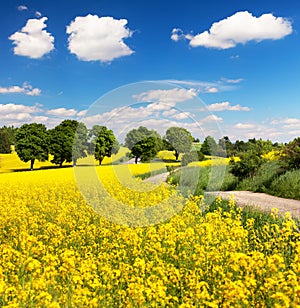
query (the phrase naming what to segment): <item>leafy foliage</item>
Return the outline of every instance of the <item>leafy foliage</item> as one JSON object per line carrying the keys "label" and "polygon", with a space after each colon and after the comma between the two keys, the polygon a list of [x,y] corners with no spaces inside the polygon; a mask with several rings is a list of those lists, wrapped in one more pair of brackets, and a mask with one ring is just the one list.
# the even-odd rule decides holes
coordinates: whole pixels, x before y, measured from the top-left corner
{"label": "leafy foliage", "polygon": [[11,153],[11,146],[9,141],[9,137],[7,131],[0,129],[0,153],[5,154]]}
{"label": "leafy foliage", "polygon": [[180,153],[185,153],[190,151],[192,147],[193,141],[194,139],[191,134],[187,129],[179,127],[170,127],[166,132],[165,138],[164,138],[168,145],[168,149],[170,150],[174,150],[175,151],[174,155],[177,161]]}
{"label": "leafy foliage", "polygon": [[131,150],[131,154],[135,157],[135,162],[137,163],[139,157],[143,161],[147,161],[154,157],[162,148],[162,143],[161,136],[154,130],[149,130],[145,127],[141,126],[137,129],[134,129],[128,132],[125,138],[125,145]]}
{"label": "leafy foliage", "polygon": [[49,131],[50,141],[50,153],[55,157],[50,161],[52,162],[61,166],[62,166],[63,162],[72,162],[75,166],[78,159],[85,156],[85,152],[87,149],[87,130],[84,124],[75,120],[64,120],[57,126],[53,129]]}
{"label": "leafy foliage", "polygon": [[24,124],[17,130],[16,137],[16,142],[15,149],[19,157],[22,161],[26,162],[31,161],[30,169],[32,170],[34,165],[34,161],[36,160],[44,161],[48,159],[48,150],[49,140],[47,132],[46,126],[42,124],[33,123],[29,124]]}
{"label": "leafy foliage", "polygon": [[231,171],[233,175],[237,177],[241,180],[247,177],[252,177],[265,160],[261,157],[257,155],[250,153],[245,153],[240,156],[240,160],[236,162],[232,162]]}
{"label": "leafy foliage", "polygon": [[286,165],[287,170],[300,169],[300,137],[297,138],[294,139],[294,140],[287,144],[283,151],[283,154],[282,159]]}
{"label": "leafy foliage", "polygon": [[107,129],[107,127],[103,126],[99,127],[101,128],[95,130],[95,126],[94,128],[95,138],[94,137],[95,143],[95,150],[94,155],[96,160],[97,159],[98,160],[100,165],[101,165],[103,160],[105,156],[110,158],[112,154],[117,154],[119,150],[120,147],[114,134],[112,130]]}

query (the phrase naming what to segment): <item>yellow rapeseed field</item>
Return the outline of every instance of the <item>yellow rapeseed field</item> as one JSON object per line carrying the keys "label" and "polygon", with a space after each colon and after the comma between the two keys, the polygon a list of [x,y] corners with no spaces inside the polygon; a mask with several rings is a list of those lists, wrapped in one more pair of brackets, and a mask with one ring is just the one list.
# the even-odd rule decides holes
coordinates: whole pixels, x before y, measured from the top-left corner
{"label": "yellow rapeseed field", "polygon": [[[294,222],[287,214],[284,223],[265,224],[259,235],[253,219],[249,219],[244,227],[242,224],[240,210],[236,209],[232,200],[230,212],[224,212],[220,209],[204,215],[201,210],[205,205],[202,197],[184,198],[167,185],[152,186],[130,176],[143,173],[151,168],[149,164],[141,164],[137,166],[119,166],[83,167],[0,174],[0,306],[8,307],[182,307],[300,307],[300,237]],[[157,204],[163,204],[166,199],[175,206],[166,210],[174,214],[162,223],[150,225],[155,219],[152,215],[169,217],[161,206],[149,216],[135,217],[137,224],[143,222],[145,226],[134,226],[133,211],[120,211],[119,204],[130,209],[154,208]],[[94,171],[100,181],[97,187],[86,185],[92,180]],[[218,198],[217,205],[223,202]],[[115,218],[121,223],[114,223]]]}

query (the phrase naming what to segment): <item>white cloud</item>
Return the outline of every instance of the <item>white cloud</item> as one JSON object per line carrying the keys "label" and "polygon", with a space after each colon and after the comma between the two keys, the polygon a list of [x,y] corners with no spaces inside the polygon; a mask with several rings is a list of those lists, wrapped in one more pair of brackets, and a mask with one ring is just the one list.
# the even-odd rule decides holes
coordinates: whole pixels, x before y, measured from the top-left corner
{"label": "white cloud", "polygon": [[42,13],[38,11],[37,12],[36,10],[35,15],[37,18],[41,18],[42,17]]}
{"label": "white cloud", "polygon": [[241,11],[218,22],[213,23],[209,31],[205,31],[197,35],[185,34],[179,28],[173,29],[171,38],[175,41],[182,39],[188,39],[190,46],[195,47],[201,46],[209,48],[226,49],[235,47],[238,44],[245,44],[250,41],[255,41],[259,42],[266,39],[276,40],[281,39],[292,33],[292,24],[287,18],[277,17],[270,13],[261,15],[260,17],[256,17],[247,11]]}
{"label": "white cloud", "polygon": [[16,114],[35,113],[40,111],[40,109],[38,105],[32,106],[28,106],[21,104],[16,104],[11,103],[7,104],[0,104],[0,115]]}
{"label": "white cloud", "polygon": [[230,79],[222,78],[218,81],[214,82],[210,82],[191,80],[177,80],[175,79],[163,80],[160,82],[165,82],[179,86],[187,87],[195,89],[195,90],[198,94],[201,93],[215,93],[223,91],[233,90],[236,88],[236,84],[237,84],[243,80],[244,79],[238,78],[240,79]]}
{"label": "white cloud", "polygon": [[70,35],[68,40],[69,44],[68,47],[71,53],[76,55],[80,60],[87,61],[97,61],[108,62],[120,57],[130,55],[135,51],[131,50],[125,43],[123,40],[132,36],[132,31],[126,27],[127,23],[127,19],[115,19],[112,17],[101,17],[90,14],[84,17],[77,16],[67,27],[66,33]]}
{"label": "white cloud", "polygon": [[245,106],[240,106],[239,104],[235,105],[230,105],[230,102],[223,102],[219,103],[215,103],[207,106],[207,109],[210,111],[222,111],[226,110],[235,111],[250,111],[250,108]]}
{"label": "white cloud", "polygon": [[33,88],[30,84],[26,83],[24,83],[22,87],[18,86],[2,87],[0,87],[0,94],[25,94],[31,96],[38,96],[41,94],[41,90],[37,88]]}
{"label": "white cloud", "polygon": [[74,109],[58,108],[57,109],[53,109],[46,111],[46,114],[51,115],[57,116],[60,117],[73,117],[77,115],[79,113]]}
{"label": "white cloud", "polygon": [[151,102],[156,103],[165,104],[171,107],[175,106],[176,104],[177,103],[187,101],[196,97],[198,92],[194,89],[174,88],[173,89],[163,90],[157,89],[159,90],[152,90],[138,94],[133,96],[134,99],[141,102]]}
{"label": "white cloud", "polygon": [[223,120],[224,119],[215,115],[210,115],[200,120],[200,122],[204,123],[209,122],[222,122]]}
{"label": "white cloud", "polygon": [[221,78],[221,81],[228,83],[235,84],[237,84],[243,81],[245,79],[241,78],[233,79],[224,78],[225,77]]}
{"label": "white cloud", "polygon": [[190,114],[186,112],[180,112],[182,113],[177,113],[172,116],[172,118],[176,119],[177,120],[181,120],[186,119],[190,117]]}
{"label": "white cloud", "polygon": [[23,11],[28,10],[28,7],[24,5],[19,5],[17,9],[20,11]]}
{"label": "white cloud", "polygon": [[81,117],[86,115],[87,111],[88,110],[81,110],[83,111],[79,111],[77,114],[78,117]]}
{"label": "white cloud", "polygon": [[234,128],[241,129],[251,129],[256,128],[256,125],[248,123],[238,123],[234,125]]}
{"label": "white cloud", "polygon": [[215,93],[219,92],[218,88],[214,87],[207,87],[205,92],[211,93]]}
{"label": "white cloud", "polygon": [[10,40],[12,40],[14,45],[16,45],[14,48],[14,54],[16,55],[25,56],[33,59],[37,59],[42,57],[47,54],[54,49],[54,37],[49,33],[45,30],[43,30],[46,26],[47,17],[44,17],[40,19],[29,19],[24,27],[18,32],[16,32],[9,37]]}
{"label": "white cloud", "polygon": [[271,123],[273,125],[282,125],[283,130],[284,129],[288,129],[291,130],[300,129],[300,119],[296,118],[284,118],[286,119],[272,120]]}

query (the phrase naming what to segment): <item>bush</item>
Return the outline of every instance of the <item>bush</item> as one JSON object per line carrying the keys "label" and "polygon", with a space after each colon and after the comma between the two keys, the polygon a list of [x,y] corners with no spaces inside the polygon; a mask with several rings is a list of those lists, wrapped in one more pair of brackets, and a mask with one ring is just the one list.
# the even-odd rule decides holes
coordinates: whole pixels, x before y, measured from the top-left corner
{"label": "bush", "polygon": [[206,167],[185,167],[171,174],[168,178],[168,182],[174,185],[180,185],[180,191],[185,195],[191,193],[195,195],[203,195],[205,191],[231,190],[235,189],[238,182],[238,179],[230,173],[228,168],[224,171],[224,166],[215,166],[213,167],[210,166]]}
{"label": "bush", "polygon": [[275,178],[276,178],[281,174],[282,174],[284,170],[283,170],[281,162],[277,161],[269,161],[263,164],[262,164],[260,168],[259,168],[254,176],[244,179],[237,187],[237,189],[242,190],[250,190],[256,192],[263,192],[268,193],[270,189],[270,187]]}
{"label": "bush", "polygon": [[265,161],[261,156],[254,153],[248,152],[250,153],[244,153],[240,155],[240,160],[236,162],[231,161],[231,173],[235,176],[240,180],[242,180],[248,177],[253,177],[259,168]]}
{"label": "bush", "polygon": [[293,171],[289,171],[285,173],[273,181],[270,188],[270,192],[274,195],[285,198],[289,198],[296,199],[300,200],[300,170],[295,170]]}

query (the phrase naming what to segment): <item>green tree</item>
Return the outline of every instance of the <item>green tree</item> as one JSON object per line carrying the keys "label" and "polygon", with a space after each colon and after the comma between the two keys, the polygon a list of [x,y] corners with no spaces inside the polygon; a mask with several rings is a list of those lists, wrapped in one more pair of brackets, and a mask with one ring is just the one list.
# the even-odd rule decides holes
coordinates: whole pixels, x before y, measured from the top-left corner
{"label": "green tree", "polygon": [[7,134],[10,146],[11,145],[15,145],[15,137],[17,129],[13,126],[2,126],[0,130],[5,132]]}
{"label": "green tree", "polygon": [[193,142],[193,138],[190,132],[184,128],[178,127],[170,127],[166,132],[165,139],[168,144],[169,144],[169,148],[173,150],[174,151],[175,159],[178,160],[180,152],[181,153],[185,153],[190,151],[192,147]]}
{"label": "green tree", "polygon": [[158,151],[157,144],[157,139],[154,137],[147,137],[137,142],[132,148],[131,152],[132,154],[135,158],[135,163],[139,162],[137,161],[139,157],[143,163],[144,162],[148,161],[156,155]]}
{"label": "green tree", "polygon": [[300,169],[300,137],[296,138],[287,144],[283,150],[283,154],[284,154],[281,158],[281,159],[284,163],[286,169],[291,170],[296,169]]}
{"label": "green tree", "polygon": [[65,162],[72,162],[75,167],[78,159],[86,155],[87,145],[87,129],[84,123],[79,122],[75,120],[64,120],[56,127],[49,131],[50,143],[50,152],[53,156],[51,162],[59,165],[60,167]]}
{"label": "green tree", "polygon": [[105,156],[110,158],[112,154],[117,154],[119,150],[120,147],[116,138],[112,130],[107,129],[107,127],[103,126],[98,126],[97,129],[94,125],[94,128],[93,133],[95,134],[95,138],[92,139],[92,143],[94,140],[95,148],[94,155],[96,160],[98,160],[100,165],[101,165],[103,160]]}
{"label": "green tree", "polygon": [[134,129],[128,132],[125,138],[125,146],[131,150],[131,154],[135,157],[136,164],[139,157],[143,161],[149,160],[156,155],[156,153],[162,149],[163,145],[161,137],[156,130],[149,130],[145,127],[141,126],[138,129]]}
{"label": "green tree", "polygon": [[201,147],[201,152],[205,155],[218,155],[219,151],[219,147],[214,138],[210,136],[207,136],[204,141]]}
{"label": "green tree", "polygon": [[32,170],[36,159],[40,161],[44,161],[48,159],[48,151],[49,141],[46,126],[42,124],[33,123],[29,124],[24,124],[18,129],[15,137],[16,139],[15,149],[19,157],[22,161],[26,162],[30,161],[30,169]]}
{"label": "green tree", "polygon": [[9,141],[9,137],[7,131],[1,128],[0,131],[0,153],[5,154],[11,153],[11,146]]}
{"label": "green tree", "polygon": [[250,152],[240,153],[240,160],[236,162],[235,163],[232,159],[231,164],[231,172],[234,176],[238,177],[239,180],[243,180],[245,178],[254,176],[256,172],[259,168],[266,160],[264,159],[260,156]]}

